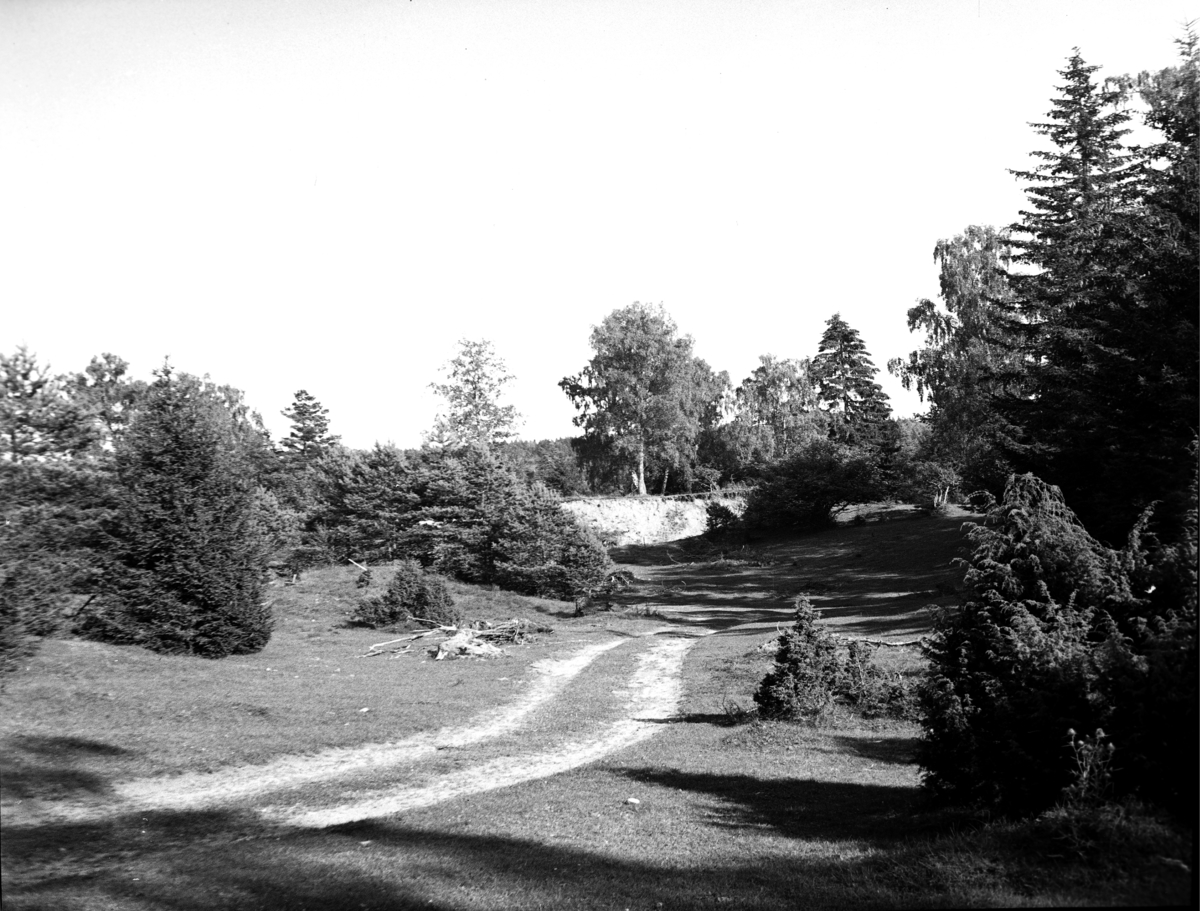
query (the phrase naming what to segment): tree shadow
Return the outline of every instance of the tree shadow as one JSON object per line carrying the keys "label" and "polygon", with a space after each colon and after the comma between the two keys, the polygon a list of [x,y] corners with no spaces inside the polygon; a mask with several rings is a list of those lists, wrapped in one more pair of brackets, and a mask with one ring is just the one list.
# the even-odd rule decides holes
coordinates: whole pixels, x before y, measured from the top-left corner
{"label": "tree shadow", "polygon": [[712,825],[723,828],[760,830],[767,827],[786,837],[803,839],[856,840],[876,846],[886,845],[909,836],[929,820],[918,823],[917,812],[923,805],[923,797],[912,787],[820,781],[811,779],[765,779],[754,776],[688,772],[658,768],[628,768],[614,771],[638,782],[703,794],[720,802],[725,810],[713,818]]}
{"label": "tree shadow", "polygon": [[[1005,897],[1038,895],[1027,883],[1028,863],[1011,869],[974,852],[955,856],[932,839],[949,831],[950,819],[917,813],[914,788],[690,773],[638,767],[624,772],[632,779],[709,797],[705,824],[739,834],[812,840],[817,849],[790,855],[787,863],[763,863],[752,850],[714,857],[702,869],[687,861],[688,845],[668,845],[648,855],[553,842],[551,834],[535,838],[488,832],[453,831],[461,822],[434,817],[422,825],[395,818],[370,820],[318,831],[266,827],[250,815],[225,810],[125,814],[102,823],[5,827],[6,868],[20,873],[6,880],[4,893],[25,911],[67,907],[154,908],[166,911],[431,908],[502,907],[782,909],[864,907],[959,907],[968,904],[1006,904]],[[1050,866],[1040,890],[1054,894]],[[1036,845],[1027,856],[1040,859],[1046,852]],[[1175,883],[1164,899],[1182,894]],[[987,865],[986,878],[976,875],[981,862]],[[630,810],[631,826],[644,813]]]}
{"label": "tree shadow", "polygon": [[5,797],[11,799],[39,798],[52,799],[77,794],[103,795],[111,790],[109,778],[94,769],[95,763],[132,754],[130,750],[107,743],[74,737],[18,735],[5,738],[4,749],[0,756],[0,779]]}
{"label": "tree shadow", "polygon": [[865,740],[860,737],[853,737],[842,735],[833,735],[833,740],[838,744],[839,750],[851,753],[871,761],[907,765],[911,765],[917,761],[919,741],[918,737],[886,737],[876,740]]}
{"label": "tree shadow", "polygon": [[689,563],[685,543],[622,548],[615,556],[638,566],[636,587],[621,596],[624,601],[679,612],[682,620],[720,629],[746,622],[786,619],[796,596],[808,596],[825,621],[845,634],[870,637],[916,637],[932,628],[931,606],[956,602],[954,592],[963,572],[951,562],[966,546],[961,527],[969,515],[908,517],[858,526],[846,525],[815,532],[773,535],[750,548],[697,556]]}

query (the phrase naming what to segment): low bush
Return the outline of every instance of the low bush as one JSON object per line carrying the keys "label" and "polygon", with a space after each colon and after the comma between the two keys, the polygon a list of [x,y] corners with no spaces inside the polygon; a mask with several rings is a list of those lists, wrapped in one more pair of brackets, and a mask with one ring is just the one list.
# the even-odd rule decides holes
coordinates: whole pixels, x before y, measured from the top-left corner
{"label": "low bush", "polygon": [[762,681],[753,697],[761,715],[770,718],[811,718],[824,714],[831,708],[841,669],[837,656],[837,646],[831,635],[817,626],[817,615],[808,599],[801,597],[796,600],[795,624],[780,636],[774,667]]}
{"label": "low bush", "polygon": [[763,717],[796,720],[817,718],[830,712],[835,705],[843,705],[868,717],[882,716],[908,718],[915,717],[915,700],[912,690],[901,681],[886,674],[872,660],[872,646],[852,640],[843,651],[832,635],[818,626],[819,616],[805,597],[796,600],[795,623],[780,636],[774,667],[761,682],[754,699]]}
{"label": "low bush", "polygon": [[352,623],[373,628],[383,628],[414,619],[447,626],[458,626],[464,621],[461,613],[456,609],[445,582],[442,578],[423,569],[419,563],[412,560],[400,561],[385,592],[381,595],[360,600],[351,618]]}
{"label": "low bush", "polygon": [[782,463],[767,470],[765,478],[749,494],[742,522],[747,528],[819,528],[832,524],[836,515],[850,505],[872,502],[881,498],[887,492],[874,450],[825,439],[816,439],[808,442]]}
{"label": "low bush", "polygon": [[723,503],[711,500],[706,506],[706,528],[705,535],[710,538],[718,538],[738,528],[740,524],[740,518],[730,507]]}

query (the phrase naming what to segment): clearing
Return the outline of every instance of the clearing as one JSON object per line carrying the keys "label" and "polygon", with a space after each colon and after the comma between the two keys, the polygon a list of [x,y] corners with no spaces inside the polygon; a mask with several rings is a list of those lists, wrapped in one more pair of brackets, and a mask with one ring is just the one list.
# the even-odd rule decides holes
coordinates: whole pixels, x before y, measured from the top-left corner
{"label": "clearing", "polygon": [[[1156,859],[1131,857],[1123,869],[1084,863],[1028,827],[977,827],[972,820],[923,806],[913,754],[919,732],[913,724],[840,715],[821,727],[750,722],[751,693],[772,662],[771,642],[797,594],[806,594],[840,636],[909,643],[930,629],[930,605],[953,604],[963,515],[924,517],[902,509],[878,509],[867,523],[724,550],[699,541],[622,549],[615,555],[638,580],[608,611],[576,619],[572,606],[464,586],[452,590],[468,617],[526,618],[555,628],[532,643],[510,646],[499,660],[433,661],[420,647],[395,656],[361,657],[389,634],[345,624],[356,597],[353,568],[314,571],[297,585],[274,587],[279,627],[263,653],[211,663],[63,639],[50,642],[6,687],[3,740],[4,907],[17,909],[632,908],[756,908],[1168,903],[1187,900],[1189,877],[1180,845],[1168,840]],[[919,653],[906,647],[879,650],[877,658],[897,674],[919,673]]]}

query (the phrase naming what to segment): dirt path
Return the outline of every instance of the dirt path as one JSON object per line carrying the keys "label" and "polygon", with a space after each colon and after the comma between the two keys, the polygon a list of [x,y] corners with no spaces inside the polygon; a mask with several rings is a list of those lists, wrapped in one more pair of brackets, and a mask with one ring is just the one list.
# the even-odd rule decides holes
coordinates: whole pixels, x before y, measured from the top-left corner
{"label": "dirt path", "polygon": [[[284,757],[264,765],[230,767],[214,772],[142,779],[117,784],[109,795],[84,801],[24,803],[19,812],[24,821],[88,821],[122,813],[206,808],[261,800],[275,792],[288,791],[289,806],[264,808],[262,816],[278,824],[321,827],[385,815],[549,776],[586,763],[652,736],[675,710],[680,697],[682,661],[688,649],[709,630],[680,631],[667,626],[636,638],[621,638],[590,645],[567,658],[540,661],[531,666],[537,675],[527,691],[512,703],[462,724],[392,742],[329,750],[317,754]],[[595,661],[617,650],[637,649],[636,666],[625,688],[610,696],[617,719],[566,739],[549,749],[486,760],[442,775],[421,777],[418,764],[447,748],[464,749],[520,730],[543,712],[552,710],[569,685]],[[367,772],[383,771],[407,767],[404,784],[349,803],[316,809],[304,804],[304,787]],[[667,631],[675,634],[670,638],[656,638]]]}

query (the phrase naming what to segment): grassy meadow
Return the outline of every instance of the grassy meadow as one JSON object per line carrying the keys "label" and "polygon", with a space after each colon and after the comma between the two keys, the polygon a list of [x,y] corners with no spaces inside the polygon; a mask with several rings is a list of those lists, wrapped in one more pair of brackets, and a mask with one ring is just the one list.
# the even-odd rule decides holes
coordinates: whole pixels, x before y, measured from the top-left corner
{"label": "grassy meadow", "polygon": [[[456,602],[471,619],[525,617],[554,629],[494,660],[432,661],[420,643],[398,656],[361,657],[371,645],[401,634],[347,626],[357,592],[354,567],[313,570],[294,585],[273,585],[277,630],[263,653],[213,662],[64,639],[54,640],[7,682],[2,699],[3,884],[5,909],[271,909],[754,909],[1187,904],[1192,894],[1188,837],[1148,818],[1086,828],[1053,816],[1029,822],[989,821],[928,806],[918,788],[917,725],[838,712],[818,726],[757,721],[751,694],[772,663],[772,636],[798,593],[807,593],[835,633],[907,642],[930,629],[929,604],[952,604],[961,516],[921,517],[897,511],[875,513],[867,523],[724,549],[696,542],[625,549],[615,554],[639,579],[608,611],[575,618],[573,606],[454,584]],[[683,702],[655,737],[560,774],[396,814],[324,829],[303,829],[266,823],[249,801],[209,809],[114,813],[77,820],[39,819],[28,806],[103,798],[119,781],[263,764],[282,757],[381,743],[489,717],[519,696],[536,676],[532,664],[606,641],[699,625],[713,632],[693,644],[683,664]],[[441,750],[421,773],[430,775],[568,741],[610,718],[633,666],[633,655],[616,648],[590,666],[518,732],[470,748]],[[909,647],[878,650],[877,658],[898,674],[920,673],[920,653]],[[338,795],[317,786],[301,795],[316,806]],[[352,786],[383,787],[390,772]]]}

